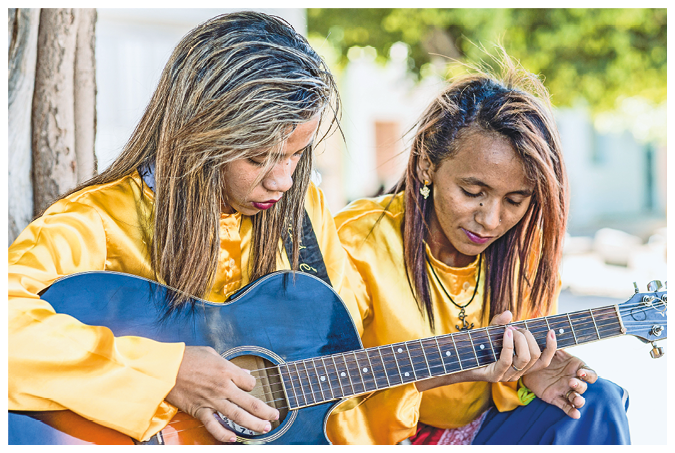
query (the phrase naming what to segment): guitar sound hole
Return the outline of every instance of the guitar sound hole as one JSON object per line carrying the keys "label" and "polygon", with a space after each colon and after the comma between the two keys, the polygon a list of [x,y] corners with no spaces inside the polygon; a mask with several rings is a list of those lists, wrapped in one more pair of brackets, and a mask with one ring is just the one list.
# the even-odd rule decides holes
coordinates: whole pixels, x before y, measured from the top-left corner
{"label": "guitar sound hole", "polygon": [[[229,360],[241,368],[251,371],[252,376],[256,377],[256,385],[253,390],[249,393],[279,411],[279,420],[271,421],[272,433],[284,421],[288,414],[288,404],[284,393],[279,370],[277,366],[268,360],[258,356],[242,355]],[[238,425],[221,414],[222,421],[221,422],[238,434],[244,437],[255,436],[263,434],[245,428]]]}

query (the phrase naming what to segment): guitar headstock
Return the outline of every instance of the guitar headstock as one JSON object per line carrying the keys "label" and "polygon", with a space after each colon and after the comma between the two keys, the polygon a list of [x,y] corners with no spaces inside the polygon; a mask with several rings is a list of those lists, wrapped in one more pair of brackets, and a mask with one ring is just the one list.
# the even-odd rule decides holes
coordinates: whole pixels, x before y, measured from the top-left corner
{"label": "guitar headstock", "polygon": [[[646,343],[650,343],[667,338],[667,289],[658,281],[653,281],[648,284],[648,292],[641,293],[634,282],[636,292],[631,299],[619,305],[618,306],[623,325],[628,335],[632,335]],[[655,346],[651,353],[653,358],[657,358],[663,355],[663,349]]]}

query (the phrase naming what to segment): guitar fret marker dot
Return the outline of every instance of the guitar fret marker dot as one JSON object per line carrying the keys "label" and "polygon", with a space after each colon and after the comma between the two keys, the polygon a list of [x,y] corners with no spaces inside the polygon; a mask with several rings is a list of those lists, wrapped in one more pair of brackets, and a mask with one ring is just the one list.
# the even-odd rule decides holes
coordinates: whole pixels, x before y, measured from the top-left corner
{"label": "guitar fret marker dot", "polygon": [[398,348],[397,352],[400,353],[404,352],[403,351],[402,348]]}
{"label": "guitar fret marker dot", "polygon": [[451,356],[451,352],[449,351],[447,351],[446,354],[446,356],[449,356],[447,357]]}
{"label": "guitar fret marker dot", "polygon": [[323,381],[325,381],[325,376],[320,376],[320,380]]}
{"label": "guitar fret marker dot", "polygon": [[346,373],[342,372],[341,375],[341,377],[345,377],[346,375]]}
{"label": "guitar fret marker dot", "polygon": [[480,346],[479,346],[482,351],[485,347],[485,346],[481,344]]}
{"label": "guitar fret marker dot", "polygon": [[562,328],[559,329],[559,334],[563,334],[564,333],[564,329]]}
{"label": "guitar fret marker dot", "polygon": [[408,374],[410,373],[406,372],[405,371],[404,376],[408,377],[410,375]]}
{"label": "guitar fret marker dot", "polygon": [[363,372],[368,372],[368,368],[364,367],[363,370]]}

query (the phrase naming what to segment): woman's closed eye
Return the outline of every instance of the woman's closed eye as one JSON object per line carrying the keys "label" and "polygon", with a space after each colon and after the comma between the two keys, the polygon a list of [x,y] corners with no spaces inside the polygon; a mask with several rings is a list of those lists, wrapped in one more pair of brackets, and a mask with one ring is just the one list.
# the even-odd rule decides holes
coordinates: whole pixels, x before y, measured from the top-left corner
{"label": "woman's closed eye", "polygon": [[461,188],[462,191],[464,195],[465,195],[472,198],[476,198],[482,195],[482,191],[477,192],[479,193],[474,193],[470,192],[463,188]]}
{"label": "woman's closed eye", "polygon": [[264,161],[259,161],[253,158],[247,158],[248,162],[256,166],[262,167],[265,163]]}

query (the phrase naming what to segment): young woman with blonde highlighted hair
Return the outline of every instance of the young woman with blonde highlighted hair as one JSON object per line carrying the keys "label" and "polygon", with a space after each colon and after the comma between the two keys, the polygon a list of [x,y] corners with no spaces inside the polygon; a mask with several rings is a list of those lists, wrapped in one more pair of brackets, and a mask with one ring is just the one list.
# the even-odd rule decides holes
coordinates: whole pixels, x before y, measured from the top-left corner
{"label": "young woman with blonde highlighted hair", "polygon": [[[356,292],[365,347],[385,345],[554,314],[557,307],[560,265],[568,211],[568,190],[561,144],[546,90],[537,77],[516,66],[506,54],[497,60],[503,69],[500,77],[482,70],[453,81],[429,106],[418,121],[405,175],[389,194],[376,198],[356,200],[336,215],[338,234],[365,283]],[[624,389],[600,378],[579,359],[556,349],[556,333],[548,331],[545,348],[541,348],[529,330],[508,326],[498,360],[490,365],[380,391],[354,402],[356,407],[333,416],[328,427],[329,438],[338,443],[391,444],[410,438],[413,444],[466,444],[629,443]]]}
{"label": "young woman with blonde highlighted hair", "polygon": [[[150,103],[119,158],[106,170],[59,199],[30,224],[9,248],[9,409],[17,411],[46,411],[66,409],[143,442],[165,427],[179,409],[200,420],[217,441],[234,441],[234,433],[215,420],[218,411],[243,427],[259,432],[268,432],[279,411],[248,394],[256,379],[209,348],[175,343],[162,343],[139,337],[115,337],[108,328],[85,325],[69,315],[58,313],[37,294],[63,276],[97,269],[132,274],[160,282],[177,290],[165,311],[170,312],[195,297],[219,303],[253,280],[278,269],[298,269],[299,245],[305,211],[310,219],[332,285],[348,302],[350,293],[345,277],[347,259],[320,190],[311,182],[313,149],[320,140],[318,129],[328,133],[337,123],[339,100],[334,79],[322,59],[286,21],[261,13],[243,12],[218,16],[196,27],[181,40],[167,63]],[[292,246],[285,255],[282,237],[289,230]],[[331,127],[319,126],[327,120]]]}

